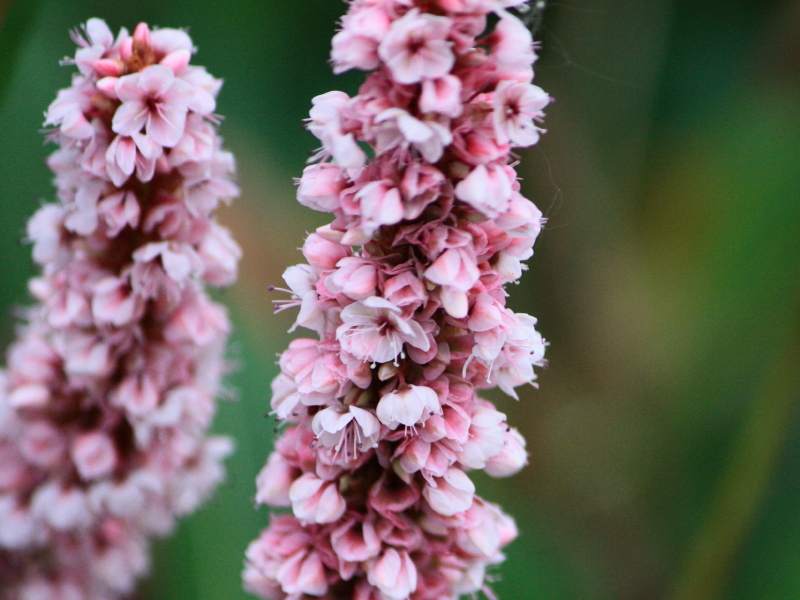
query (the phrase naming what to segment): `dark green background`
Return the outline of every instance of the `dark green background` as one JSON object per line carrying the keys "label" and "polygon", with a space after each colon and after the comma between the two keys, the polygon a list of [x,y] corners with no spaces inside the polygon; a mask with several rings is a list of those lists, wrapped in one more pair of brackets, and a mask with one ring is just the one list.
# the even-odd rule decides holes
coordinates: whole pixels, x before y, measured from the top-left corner
{"label": "dark green background", "polygon": [[[547,213],[549,222],[521,285],[510,290],[512,307],[536,315],[551,344],[540,390],[526,389],[520,402],[493,396],[530,441],[531,465],[514,479],[494,481],[478,476],[479,489],[516,516],[521,532],[493,586],[503,600],[781,600],[800,597],[800,352],[798,345],[800,254],[800,3],[784,1],[708,0],[567,0],[549,3],[540,37],[542,48],[536,81],[558,100],[548,108],[547,134],[539,147],[521,153],[525,193]],[[230,307],[236,326],[231,355],[240,367],[228,380],[238,399],[222,402],[215,430],[235,436],[238,451],[229,462],[229,480],[203,510],[183,523],[174,538],[157,544],[154,575],[141,590],[141,599],[232,600],[246,597],[238,583],[244,548],[266,522],[266,512],[253,510],[254,478],[272,446],[272,424],[264,418],[276,354],[288,344],[291,315],[272,316],[268,290],[286,266],[299,262],[303,236],[326,219],[295,204],[291,176],[298,176],[316,140],[300,128],[313,95],[337,88],[354,94],[362,75],[332,76],[326,61],[335,23],[346,7],[336,0],[187,0],[122,2],[17,0],[0,4],[0,341],[6,345],[13,335],[12,307],[29,302],[24,285],[32,273],[29,246],[19,246],[27,217],[54,192],[43,159],[53,149],[42,145],[42,114],[58,89],[69,84],[71,69],[57,62],[74,51],[67,31],[95,15],[130,30],[142,19],[159,26],[188,27],[199,51],[194,60],[226,80],[218,104],[226,146],[236,154],[243,197],[221,215],[246,250],[239,283],[217,296]]]}

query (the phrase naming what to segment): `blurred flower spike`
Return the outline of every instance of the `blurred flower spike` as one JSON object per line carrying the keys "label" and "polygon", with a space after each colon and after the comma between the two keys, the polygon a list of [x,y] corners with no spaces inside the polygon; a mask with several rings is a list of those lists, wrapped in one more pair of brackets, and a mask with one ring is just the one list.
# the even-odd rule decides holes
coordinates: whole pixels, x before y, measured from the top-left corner
{"label": "blurred flower spike", "polygon": [[226,311],[207,297],[203,283],[222,287],[235,281],[240,250],[227,230],[213,219],[214,208],[238,195],[232,154],[223,151],[216,131],[215,100],[221,82],[190,62],[194,47],[185,31],[137,26],[132,36],[124,28],[116,38],[102,20],[92,19],[72,35],[79,48],[69,63],[78,66],[70,87],[61,91],[45,113],[50,140],[60,146],[48,160],[58,192],[58,202],[44,205],[27,223],[34,258],[43,271],[28,286],[38,303],[25,311],[25,321],[7,354],[7,369],[0,373],[0,587],[2,600],[111,600],[129,595],[149,564],[148,538],[169,534],[177,518],[196,509],[224,477],[222,460],[233,449],[229,440],[207,435],[226,365],[223,357],[229,326]]}
{"label": "blurred flower spike", "polygon": [[[248,550],[243,577],[247,591],[266,599],[445,600],[482,591],[493,597],[485,582],[485,569],[503,561],[502,550],[517,534],[513,520],[496,506],[477,497],[467,471],[484,468],[492,477],[513,475],[526,464],[525,441],[490,402],[479,397],[477,391],[497,386],[516,399],[515,387],[535,382],[534,367],[544,365],[545,342],[535,328],[536,318],[507,309],[505,286],[519,278],[544,221],[535,205],[523,197],[511,159],[512,148],[537,144],[549,95],[532,83],[535,54],[530,31],[509,9],[525,4],[514,0],[353,0],[333,41],[331,57],[335,73],[356,69],[371,71],[355,98],[337,90],[314,98],[307,127],[323,144],[298,182],[298,202],[315,210],[333,213],[334,220],[308,237],[302,249],[308,263],[288,268],[284,276],[293,296],[278,308],[300,307],[296,325],[312,330],[318,338],[294,340],[280,358],[281,373],[273,382],[272,410],[287,425],[257,480],[257,502],[292,511],[275,517]],[[497,24],[485,34],[491,16]]]}

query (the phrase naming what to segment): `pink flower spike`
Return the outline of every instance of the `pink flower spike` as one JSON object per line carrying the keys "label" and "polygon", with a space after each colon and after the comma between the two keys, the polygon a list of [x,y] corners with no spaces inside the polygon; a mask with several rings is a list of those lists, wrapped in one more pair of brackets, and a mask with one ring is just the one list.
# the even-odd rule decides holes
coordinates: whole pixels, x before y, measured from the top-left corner
{"label": "pink flower spike", "polygon": [[[170,533],[179,517],[197,508],[224,476],[222,462],[232,447],[226,439],[207,435],[225,367],[223,356],[229,327],[224,309],[207,298],[202,279],[226,285],[235,278],[239,249],[211,213],[218,203],[235,196],[232,158],[223,150],[214,124],[202,110],[210,107],[220,84],[201,68],[186,64],[192,47],[188,36],[138,25],[132,37],[124,28],[115,39],[104,22],[94,18],[72,36],[78,47],[71,63],[80,71],[47,109],[48,140],[59,146],[46,162],[55,175],[56,202],[43,206],[29,221],[27,232],[42,272],[28,286],[37,304],[25,312],[0,382],[0,596],[17,599],[118,600],[135,595],[135,582],[148,571],[150,538]],[[299,471],[290,464],[286,492]],[[185,137],[189,138],[180,150],[172,150]]]}
{"label": "pink flower spike", "polygon": [[506,285],[520,278],[544,221],[539,210],[521,195],[511,149],[537,142],[548,96],[532,83],[534,55],[530,31],[506,8],[523,6],[525,0],[347,0],[348,10],[332,43],[331,60],[335,74],[354,68],[372,71],[354,97],[336,91],[314,97],[307,127],[322,143],[298,182],[298,202],[334,216],[302,246],[307,263],[288,268],[284,276],[293,297],[277,306],[300,308],[296,321],[318,335],[293,341],[279,359],[281,373],[273,380],[272,414],[289,424],[257,482],[260,500],[273,505],[291,503],[294,515],[277,517],[248,550],[244,587],[265,600],[299,600],[313,596],[376,600],[447,600],[480,593],[495,598],[487,583],[487,568],[503,561],[503,548],[518,535],[512,519],[478,497],[466,471],[482,468],[494,476],[510,475],[526,464],[524,440],[478,391],[495,385],[516,399],[516,386],[536,383],[535,367],[543,365],[545,344],[529,315],[513,313],[506,305]]}

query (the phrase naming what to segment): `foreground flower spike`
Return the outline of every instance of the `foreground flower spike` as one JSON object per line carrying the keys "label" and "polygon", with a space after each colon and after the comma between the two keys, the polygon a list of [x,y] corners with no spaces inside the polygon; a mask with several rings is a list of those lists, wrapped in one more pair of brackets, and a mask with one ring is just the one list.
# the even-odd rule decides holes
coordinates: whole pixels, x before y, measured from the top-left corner
{"label": "foreground flower spike", "polygon": [[[530,32],[508,9],[523,4],[513,0],[353,0],[333,41],[332,60],[336,73],[354,68],[372,71],[354,99],[335,91],[314,98],[308,128],[323,144],[299,181],[298,201],[307,207],[334,214],[334,221],[308,237],[302,250],[309,263],[288,268],[284,276],[293,296],[278,308],[300,307],[296,324],[315,331],[319,339],[295,339],[280,359],[281,374],[273,382],[272,413],[287,424],[258,480],[256,502],[286,508],[248,549],[243,578],[247,590],[263,598],[281,600],[445,600],[482,591],[493,598],[484,581],[485,568],[503,561],[502,548],[517,536],[513,520],[477,495],[466,471],[483,468],[492,476],[511,476],[527,463],[524,440],[493,405],[477,395],[477,390],[498,386],[516,399],[515,387],[535,381],[534,366],[543,366],[545,345],[530,315],[514,313],[505,306],[505,285],[519,278],[544,220],[539,210],[519,193],[520,186],[511,162],[511,148],[536,144],[548,95],[532,83],[535,56]],[[497,25],[485,34],[492,13]]]}
{"label": "foreground flower spike", "polygon": [[80,72],[48,108],[45,125],[54,127],[49,138],[59,146],[47,162],[55,174],[59,203],[44,205],[28,222],[28,236],[43,273],[28,286],[39,303],[26,311],[26,322],[8,353],[8,369],[0,372],[0,599],[5,600],[110,600],[128,595],[148,567],[148,537],[168,534],[178,517],[193,511],[223,478],[222,460],[232,449],[228,439],[207,435],[225,366],[223,354],[229,326],[225,310],[206,296],[203,282],[218,286],[234,282],[240,250],[229,234],[211,215],[220,201],[228,202],[237,195],[232,155],[222,150],[216,131],[215,98],[221,84],[201,67],[188,65],[194,47],[185,31],[138,26],[131,37],[124,29],[115,39],[103,20],[92,19],[72,37],[79,46],[74,61]]}

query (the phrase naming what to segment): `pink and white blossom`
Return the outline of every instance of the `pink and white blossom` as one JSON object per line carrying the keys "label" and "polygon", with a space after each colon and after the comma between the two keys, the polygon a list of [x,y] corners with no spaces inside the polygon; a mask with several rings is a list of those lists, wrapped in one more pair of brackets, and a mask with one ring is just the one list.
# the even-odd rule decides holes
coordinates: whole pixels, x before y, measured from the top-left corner
{"label": "pink and white blossom", "polygon": [[112,130],[120,135],[129,136],[139,133],[143,130],[149,139],[156,144],[166,147],[176,146],[183,134],[189,103],[192,97],[192,87],[181,79],[176,77],[172,70],[161,65],[151,65],[140,72],[122,77],[115,83],[114,91],[122,104],[113,115]]}
{"label": "pink and white blossom", "polygon": [[322,524],[336,521],[343,515],[347,505],[338,490],[338,484],[320,479],[309,472],[294,481],[289,489],[289,496],[295,516],[302,521]]}
{"label": "pink and white blossom", "polygon": [[503,81],[497,87],[493,96],[493,119],[498,141],[502,144],[509,143],[522,147],[536,144],[539,140],[542,130],[534,124],[534,120],[540,120],[544,117],[543,109],[550,103],[550,98],[540,87],[530,84],[511,81]]}
{"label": "pink and white blossom", "polygon": [[337,454],[352,458],[377,446],[378,438],[380,431],[380,421],[370,411],[351,405],[346,407],[328,407],[322,410],[315,415],[312,422],[312,428],[321,447],[330,449]]}
{"label": "pink and white blossom", "polygon": [[[535,328],[536,320],[506,307],[506,286],[520,277],[544,223],[540,210],[522,195],[511,151],[537,143],[548,95],[532,83],[535,55],[530,31],[507,9],[525,4],[523,0],[350,0],[330,52],[334,73],[355,69],[371,71],[355,97],[336,90],[313,98],[307,127],[323,144],[298,182],[297,201],[312,209],[332,214],[332,221],[307,237],[302,250],[307,263],[288,268],[285,274],[290,299],[276,301],[279,308],[299,307],[297,323],[315,331],[318,337],[293,340],[279,360],[281,372],[272,383],[271,413],[289,425],[277,439],[275,451],[258,477],[256,502],[292,507],[292,515],[277,516],[248,550],[243,576],[247,590],[263,599],[450,600],[483,592],[489,598],[486,569],[503,561],[503,548],[518,535],[512,519],[477,496],[467,471],[480,468],[497,477],[514,474],[527,463],[524,440],[494,405],[478,396],[478,390],[496,385],[516,399],[518,385],[535,384],[536,368],[544,365],[545,342]],[[42,231],[43,250],[58,231],[56,224]]]}
{"label": "pink and white blossom", "polygon": [[169,534],[179,517],[195,510],[225,476],[221,463],[232,447],[228,439],[207,435],[225,367],[223,353],[229,327],[225,310],[207,297],[202,279],[219,286],[233,283],[240,252],[228,232],[214,221],[213,207],[235,196],[231,158],[223,152],[211,113],[220,83],[201,68],[188,65],[194,49],[186,32],[138,25],[131,37],[124,28],[115,39],[104,22],[94,18],[72,36],[78,47],[73,61],[80,72],[46,111],[49,139],[59,146],[47,161],[55,176],[58,202],[44,205],[28,222],[28,236],[42,273],[28,285],[36,304],[25,312],[25,321],[7,354],[7,366],[0,375],[0,596],[10,599],[117,600],[133,595],[135,584],[149,569],[149,538]]}
{"label": "pink and white blossom", "polygon": [[402,353],[405,344],[425,350],[429,349],[430,343],[419,323],[404,316],[400,308],[380,297],[374,296],[361,301],[350,304],[341,311],[342,324],[337,330],[336,335],[343,349],[359,359],[376,363],[395,361]]}
{"label": "pink and white blossom", "polygon": [[441,406],[436,392],[429,387],[412,385],[406,389],[390,393],[382,397],[377,406],[377,415],[381,422],[391,429],[395,429],[400,425],[411,427],[419,423],[424,423],[428,417],[441,412]]}
{"label": "pink and white blossom", "polygon": [[455,61],[455,56],[447,39],[451,24],[448,18],[425,13],[421,14],[419,9],[414,8],[393,23],[377,49],[382,61],[388,66],[397,82],[403,84],[411,84],[419,82],[426,78],[439,78],[449,73]]}

